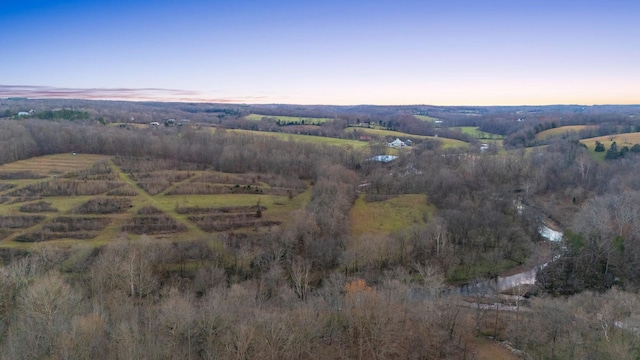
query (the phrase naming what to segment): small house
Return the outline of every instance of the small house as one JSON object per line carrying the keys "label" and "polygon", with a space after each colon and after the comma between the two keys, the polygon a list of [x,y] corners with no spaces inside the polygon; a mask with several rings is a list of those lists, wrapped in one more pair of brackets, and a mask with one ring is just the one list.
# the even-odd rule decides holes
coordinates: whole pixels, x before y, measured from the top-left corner
{"label": "small house", "polygon": [[398,148],[407,146],[404,142],[397,138],[393,141],[387,144],[388,147],[394,148]]}

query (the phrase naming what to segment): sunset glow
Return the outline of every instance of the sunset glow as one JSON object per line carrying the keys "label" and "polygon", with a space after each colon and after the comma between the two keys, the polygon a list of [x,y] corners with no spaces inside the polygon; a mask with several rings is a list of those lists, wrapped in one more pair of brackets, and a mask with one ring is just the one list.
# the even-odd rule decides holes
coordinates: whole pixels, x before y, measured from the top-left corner
{"label": "sunset glow", "polygon": [[525,104],[640,104],[640,48],[636,46],[640,33],[640,3],[632,1],[593,2],[517,1],[428,1],[382,1],[352,2],[272,1],[256,3],[251,1],[156,1],[152,7],[145,1],[63,1],[9,0],[0,4],[0,25],[4,54],[0,68],[0,97],[73,97],[99,99],[265,103],[344,104],[520,105]]}

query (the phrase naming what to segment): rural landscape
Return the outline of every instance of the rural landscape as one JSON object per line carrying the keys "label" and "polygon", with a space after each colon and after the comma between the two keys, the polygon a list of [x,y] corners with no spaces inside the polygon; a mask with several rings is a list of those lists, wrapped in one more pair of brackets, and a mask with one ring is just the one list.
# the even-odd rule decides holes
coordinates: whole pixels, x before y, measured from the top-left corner
{"label": "rural landscape", "polygon": [[638,359],[640,347],[640,106],[399,106],[263,105],[8,98],[0,100],[0,355],[10,359]]}

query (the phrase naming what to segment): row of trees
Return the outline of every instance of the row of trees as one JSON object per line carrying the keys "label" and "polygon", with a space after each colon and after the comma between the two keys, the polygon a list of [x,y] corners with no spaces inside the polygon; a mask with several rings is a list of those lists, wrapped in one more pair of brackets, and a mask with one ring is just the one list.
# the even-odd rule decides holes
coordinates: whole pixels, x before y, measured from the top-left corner
{"label": "row of trees", "polygon": [[122,128],[94,126],[90,124],[63,122],[46,122],[34,120],[17,121],[0,121],[0,144],[3,150],[0,154],[0,163],[6,163],[41,155],[71,152],[158,158],[198,164],[221,171],[243,173],[247,172],[272,173],[307,179],[312,179],[315,175],[320,158],[335,163],[353,165],[369,154],[344,151],[336,147],[277,140],[271,137],[256,137],[238,134],[228,134],[221,128],[213,134],[205,130],[185,129],[178,137],[174,131],[129,131]]}
{"label": "row of trees", "polygon": [[[640,144],[634,144],[631,148],[627,146],[623,146],[620,150],[617,144],[614,140],[610,146],[610,147],[607,151],[606,149],[605,160],[614,160],[619,158],[624,157],[627,152],[640,153]],[[605,146],[600,142],[596,140],[595,148],[595,152],[605,152]]]}

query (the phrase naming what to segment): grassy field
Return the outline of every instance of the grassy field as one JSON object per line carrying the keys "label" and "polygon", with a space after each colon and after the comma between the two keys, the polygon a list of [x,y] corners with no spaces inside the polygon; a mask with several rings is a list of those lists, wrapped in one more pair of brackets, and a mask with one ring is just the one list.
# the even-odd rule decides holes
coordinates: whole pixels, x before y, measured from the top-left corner
{"label": "grassy field", "polygon": [[436,118],[424,115],[412,115],[416,118],[420,120],[432,122],[439,120]]}
{"label": "grassy field", "polygon": [[498,139],[502,139],[505,137],[502,135],[489,133],[487,132],[480,131],[478,127],[468,126],[470,127],[460,127],[450,128],[455,130],[459,130],[463,133],[479,139],[491,139],[495,140]]}
{"label": "grassy field", "polygon": [[[251,187],[252,175],[218,173],[210,171],[175,171],[164,169],[160,161],[151,173],[146,170],[142,176],[134,170],[125,171],[117,164],[126,161],[127,168],[135,170],[136,160],[142,164],[139,168],[149,168],[149,159],[120,160],[109,156],[58,154],[11,163],[0,167],[0,247],[29,248],[45,243],[67,246],[82,244],[92,247],[102,245],[120,237],[136,238],[143,236],[176,240],[215,239],[217,233],[232,230],[237,233],[262,231],[274,224],[282,223],[289,219],[291,212],[305,206],[310,201],[311,187],[298,179],[291,180],[289,191],[280,179],[273,178],[277,187],[271,186],[267,177]],[[191,189],[199,185],[221,189],[220,193],[202,193],[195,191],[182,195],[166,195],[181,185]],[[151,179],[160,183],[164,176],[177,181],[159,184],[161,192],[152,187],[146,186],[136,179]],[[262,214],[257,215],[258,203]],[[125,187],[128,191],[118,191]],[[227,179],[226,183],[218,183]]]}
{"label": "grassy field", "polygon": [[573,125],[569,126],[564,126],[556,128],[545,130],[537,134],[535,138],[539,140],[546,140],[552,137],[558,137],[569,133],[570,132],[577,132],[581,130],[590,128],[594,128],[597,126],[587,125]]}
{"label": "grassy field", "polygon": [[603,162],[606,152],[595,152],[595,145],[596,141],[600,142],[604,145],[606,150],[608,150],[614,141],[618,144],[618,150],[625,146],[631,147],[636,144],[640,144],[640,132],[633,133],[629,133],[610,135],[602,136],[593,138],[589,138],[580,140],[581,143],[585,144],[594,158]]}
{"label": "grassy field", "polygon": [[265,117],[277,119],[283,124],[298,124],[315,125],[319,125],[324,123],[328,121],[334,120],[330,118],[321,118],[305,117],[283,116],[275,116],[256,114],[250,114],[246,116],[245,115],[245,119],[254,121],[258,121]]}
{"label": "grassy field", "polygon": [[372,202],[366,202],[362,193],[356,201],[350,213],[351,229],[351,234],[355,236],[372,233],[375,234],[387,234],[405,229],[414,224],[424,223],[428,215],[435,210],[427,204],[425,195],[421,194],[416,194],[400,195],[384,201]]}
{"label": "grassy field", "polygon": [[98,161],[108,159],[108,156],[88,154],[80,154],[74,155],[70,153],[51,155],[22,160],[0,166],[0,173],[5,172],[11,172],[26,171],[45,176],[59,175],[68,172],[75,171],[89,167]]}
{"label": "grassy field", "polygon": [[390,137],[399,138],[402,140],[409,138],[418,139],[438,140],[442,142],[444,148],[463,147],[468,145],[467,143],[459,140],[440,137],[427,136],[419,135],[413,135],[401,132],[386,130],[373,129],[361,127],[357,128],[350,127],[344,130],[347,131],[354,131],[355,128],[359,132],[370,135],[381,137]]}
{"label": "grassy field", "polygon": [[[236,129],[228,129],[227,132],[234,133],[251,135],[262,136],[270,136],[278,139],[284,141],[307,142],[322,145],[329,145],[342,146],[356,148],[362,148],[368,145],[366,142],[355,140],[333,138],[327,137],[306,135],[282,133]],[[214,127],[211,131],[215,131]]]}

